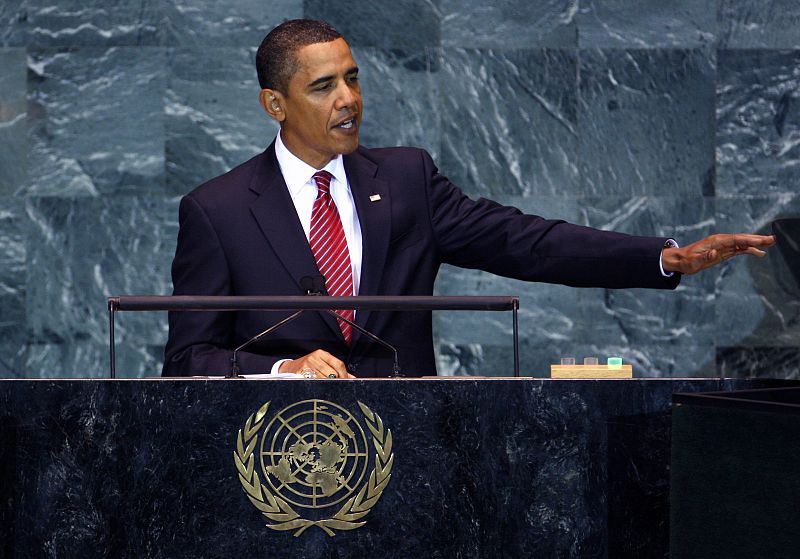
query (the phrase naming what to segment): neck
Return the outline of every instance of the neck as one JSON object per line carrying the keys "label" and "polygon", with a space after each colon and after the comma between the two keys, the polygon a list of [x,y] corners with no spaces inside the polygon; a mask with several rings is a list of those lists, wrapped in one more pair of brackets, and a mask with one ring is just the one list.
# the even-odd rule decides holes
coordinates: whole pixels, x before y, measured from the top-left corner
{"label": "neck", "polygon": [[303,149],[297,149],[291,139],[286,137],[281,130],[281,140],[286,149],[293,155],[308,165],[318,170],[323,169],[329,162],[333,160],[333,157],[326,157],[315,154],[304,153]]}

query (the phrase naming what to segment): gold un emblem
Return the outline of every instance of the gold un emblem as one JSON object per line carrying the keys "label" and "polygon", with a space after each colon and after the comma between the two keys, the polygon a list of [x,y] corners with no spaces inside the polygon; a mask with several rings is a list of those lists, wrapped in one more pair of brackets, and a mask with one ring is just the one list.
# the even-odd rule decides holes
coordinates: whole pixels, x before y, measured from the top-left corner
{"label": "gold un emblem", "polygon": [[[358,402],[363,418],[371,437],[367,437],[359,421],[345,408],[329,401],[314,399],[294,403],[267,419],[270,402],[266,403],[246,420],[244,427],[239,430],[234,458],[241,484],[249,500],[269,521],[266,526],[274,530],[286,531],[293,530],[295,538],[312,526],[317,526],[332,537],[336,530],[350,530],[361,527],[367,522],[363,519],[377,502],[390,479],[393,465],[392,438],[390,430],[385,429],[381,418],[363,403]],[[371,447],[376,451],[370,461]]]}

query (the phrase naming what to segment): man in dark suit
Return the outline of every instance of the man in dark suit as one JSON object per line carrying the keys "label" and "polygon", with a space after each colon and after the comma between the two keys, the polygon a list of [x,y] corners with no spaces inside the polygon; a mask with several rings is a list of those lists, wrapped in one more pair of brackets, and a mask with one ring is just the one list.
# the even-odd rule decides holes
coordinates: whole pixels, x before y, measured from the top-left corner
{"label": "man in dark suit", "polygon": [[[173,267],[174,295],[300,295],[302,277],[325,276],[331,294],[390,295],[430,295],[441,263],[483,270],[523,280],[559,283],[573,286],[675,288],[682,273],[693,273],[737,254],[763,254],[759,247],[771,246],[774,238],[751,235],[717,235],[679,249],[670,239],[627,236],[528,215],[488,200],[471,200],[439,173],[427,152],[410,148],[365,149],[357,144],[362,108],[357,66],[345,41],[329,24],[297,19],[278,26],[264,39],[257,55],[261,105],[281,126],[279,135],[264,153],[197,188],[181,200],[178,244]],[[289,372],[321,377],[386,376],[392,370],[389,351],[325,313],[307,313],[239,355],[242,373]],[[242,312],[172,313],[163,375],[225,374],[229,369],[232,350],[288,313]],[[435,375],[430,313],[359,312],[354,320],[398,348],[403,372],[410,376]]]}

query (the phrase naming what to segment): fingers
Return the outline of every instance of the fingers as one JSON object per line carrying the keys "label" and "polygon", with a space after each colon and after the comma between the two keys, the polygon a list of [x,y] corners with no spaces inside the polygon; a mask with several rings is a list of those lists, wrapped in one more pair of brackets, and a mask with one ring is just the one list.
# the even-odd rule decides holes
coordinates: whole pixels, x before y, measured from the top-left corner
{"label": "fingers", "polygon": [[348,373],[345,365],[342,361],[331,354],[323,350],[315,350],[314,352],[294,360],[287,361],[281,365],[280,372],[289,372],[302,375],[308,378],[329,378],[333,379],[340,378],[356,378]]}
{"label": "fingers", "polygon": [[346,368],[343,362],[329,353],[323,350],[318,350],[308,355],[306,366],[311,368],[318,378],[325,378],[334,375],[334,378],[338,378],[341,375],[346,374]]}
{"label": "fingers", "polygon": [[744,252],[744,254],[746,254],[754,256],[761,258],[765,256],[766,256],[766,252],[762,250],[758,249],[754,247],[748,247]]}
{"label": "fingers", "polygon": [[734,256],[745,254],[763,258],[767,253],[758,247],[767,248],[775,244],[775,236],[769,236],[742,234],[735,234],[722,237],[727,237],[722,241],[730,247],[731,254],[725,256],[725,259]]}
{"label": "fingers", "polygon": [[706,242],[711,246],[715,248],[720,248],[733,249],[737,251],[743,250],[749,247],[762,247],[766,248],[775,245],[775,236],[769,235],[739,234],[716,234],[698,242]]}
{"label": "fingers", "polygon": [[742,248],[743,246],[756,247],[768,247],[773,246],[776,242],[775,235],[763,235],[741,234],[737,234],[733,235],[737,248]]}
{"label": "fingers", "polygon": [[315,371],[315,378],[320,379],[331,379],[356,378],[345,370],[343,373],[336,371],[327,372]]}

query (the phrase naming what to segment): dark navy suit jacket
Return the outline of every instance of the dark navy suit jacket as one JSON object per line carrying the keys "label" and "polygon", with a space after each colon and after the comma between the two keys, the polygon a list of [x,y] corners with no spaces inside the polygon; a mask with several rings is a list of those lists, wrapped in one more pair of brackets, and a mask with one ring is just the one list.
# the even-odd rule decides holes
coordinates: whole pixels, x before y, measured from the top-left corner
{"label": "dark navy suit jacket", "polygon": [[[471,200],[439,173],[427,152],[411,148],[360,149],[343,159],[362,229],[363,255],[359,295],[430,295],[441,263],[482,270],[513,278],[583,287],[621,287],[675,288],[680,277],[664,278],[657,264],[665,239],[606,232],[530,215],[485,199]],[[172,270],[174,295],[301,295],[300,277],[320,275],[277,163],[273,144],[263,153],[184,196],[180,206],[178,243]],[[231,350],[288,314],[271,312],[185,312],[169,314],[170,333],[165,353],[164,375],[225,374],[230,368]],[[352,347],[347,348],[335,320],[329,314],[308,312],[239,355],[242,373],[268,373],[276,359],[300,357],[320,347],[342,359],[355,376],[387,376],[391,370],[391,354],[384,348],[355,331]],[[355,321],[399,349],[402,371],[409,376],[436,375],[430,312],[357,312]]]}

